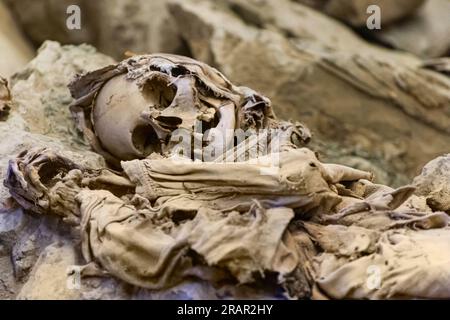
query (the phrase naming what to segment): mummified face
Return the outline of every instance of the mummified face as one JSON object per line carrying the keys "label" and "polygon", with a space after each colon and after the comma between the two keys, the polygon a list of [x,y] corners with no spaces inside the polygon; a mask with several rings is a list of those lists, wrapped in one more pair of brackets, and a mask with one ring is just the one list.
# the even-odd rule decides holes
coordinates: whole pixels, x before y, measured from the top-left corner
{"label": "mummified face", "polygon": [[133,57],[118,64],[77,77],[69,86],[73,96],[76,100],[71,109],[77,120],[79,126],[95,150],[107,156],[108,160],[127,160],[145,157],[154,152],[161,153],[170,153],[171,146],[170,139],[172,132],[177,129],[184,129],[193,132],[195,125],[201,122],[204,130],[212,128],[219,130],[250,129],[260,129],[270,126],[274,118],[269,100],[248,88],[234,86],[217,70],[205,64],[189,58],[173,55],[158,54]]}

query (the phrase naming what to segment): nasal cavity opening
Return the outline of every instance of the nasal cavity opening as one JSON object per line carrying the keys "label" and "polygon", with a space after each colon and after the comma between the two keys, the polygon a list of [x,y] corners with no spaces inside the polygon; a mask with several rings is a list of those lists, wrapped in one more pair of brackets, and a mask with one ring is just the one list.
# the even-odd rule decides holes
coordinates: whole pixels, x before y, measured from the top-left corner
{"label": "nasal cavity opening", "polygon": [[134,146],[139,153],[144,157],[149,155],[154,152],[161,153],[161,146],[156,134],[153,128],[149,125],[140,125],[135,128],[132,133],[132,141]]}

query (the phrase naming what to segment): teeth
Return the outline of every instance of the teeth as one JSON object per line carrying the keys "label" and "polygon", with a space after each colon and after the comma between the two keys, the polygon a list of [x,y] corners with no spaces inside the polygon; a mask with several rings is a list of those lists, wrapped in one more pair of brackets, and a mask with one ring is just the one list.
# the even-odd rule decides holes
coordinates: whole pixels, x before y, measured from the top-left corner
{"label": "teeth", "polygon": [[69,86],[73,97],[77,99],[71,106],[71,110],[78,122],[78,126],[96,151],[100,153],[111,163],[118,166],[120,160],[130,160],[138,158],[145,158],[154,152],[169,155],[174,151],[175,145],[171,139],[176,130],[187,130],[189,136],[194,133],[196,123],[201,122],[204,126],[203,132],[208,129],[223,137],[222,141],[209,142],[197,136],[189,142],[198,155],[199,149],[209,146],[225,152],[234,148],[233,129],[260,129],[276,121],[271,108],[270,100],[247,88],[234,86],[216,70],[203,63],[181,56],[159,54],[127,59],[116,65],[97,70],[75,79]]}

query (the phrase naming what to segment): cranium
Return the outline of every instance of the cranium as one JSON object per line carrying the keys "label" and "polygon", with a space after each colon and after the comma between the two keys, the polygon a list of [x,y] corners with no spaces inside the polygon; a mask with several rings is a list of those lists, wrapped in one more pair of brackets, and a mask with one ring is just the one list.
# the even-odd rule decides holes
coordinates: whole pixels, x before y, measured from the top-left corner
{"label": "cranium", "polygon": [[[77,120],[79,128],[84,132],[86,137],[96,151],[104,155],[109,161],[117,164],[119,160],[127,160],[146,157],[153,152],[170,153],[172,147],[169,141],[172,132],[176,129],[183,129],[193,132],[195,124],[199,122],[203,123],[203,129],[214,128],[220,131],[240,128],[245,130],[251,128],[258,129],[276,126],[277,122],[272,111],[270,100],[248,88],[235,86],[217,70],[205,64],[189,58],[166,54],[136,56],[123,61],[117,65],[108,67],[77,77],[69,86],[76,101],[71,105],[71,109]],[[232,146],[232,140],[226,142],[227,148]]]}

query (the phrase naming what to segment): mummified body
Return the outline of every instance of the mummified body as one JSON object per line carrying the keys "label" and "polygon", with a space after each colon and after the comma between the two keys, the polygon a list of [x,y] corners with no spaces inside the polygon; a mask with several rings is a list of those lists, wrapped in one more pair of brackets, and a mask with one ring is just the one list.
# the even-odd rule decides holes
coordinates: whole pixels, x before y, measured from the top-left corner
{"label": "mummified body", "polygon": [[[450,258],[425,249],[436,234],[415,229],[436,229],[448,233],[447,213],[431,210],[421,198],[413,195],[414,188],[410,186],[394,189],[372,183],[373,174],[339,165],[321,163],[314,152],[302,146],[309,138],[309,131],[299,124],[278,121],[272,111],[269,99],[247,88],[234,86],[218,71],[195,60],[171,55],[148,55],[134,57],[112,66],[77,77],[70,87],[76,100],[71,108],[79,127],[94,149],[105,156],[119,170],[82,168],[65,156],[46,149],[37,149],[24,152],[10,162],[6,185],[19,205],[37,213],[58,215],[80,230],[83,255],[87,263],[86,273],[105,271],[131,284],[156,289],[168,287],[192,275],[210,281],[227,280],[248,283],[263,279],[267,272],[276,272],[288,296],[307,297],[321,293],[334,298],[407,296],[450,297],[448,270],[440,273],[440,266]],[[394,268],[384,270],[390,277],[379,291],[366,289],[362,278],[369,258],[380,263],[387,256],[399,267],[406,267],[406,278],[412,281],[424,277],[435,287],[414,288],[399,280]],[[192,138],[193,156],[179,156],[172,138],[178,130],[186,131]],[[224,135],[225,139],[208,141],[195,147],[197,122]],[[255,130],[278,129],[275,135],[246,136],[241,142],[227,135],[226,130]],[[199,161],[194,155],[210,146],[217,152],[212,162]],[[415,246],[411,254],[403,254],[394,239],[406,244],[423,241],[423,246]],[[418,258],[428,261],[427,270],[409,268]],[[346,284],[338,283],[340,277],[335,272],[354,279]],[[226,160],[231,156],[239,161],[229,162],[216,160]],[[263,151],[253,154],[254,147]]]}

